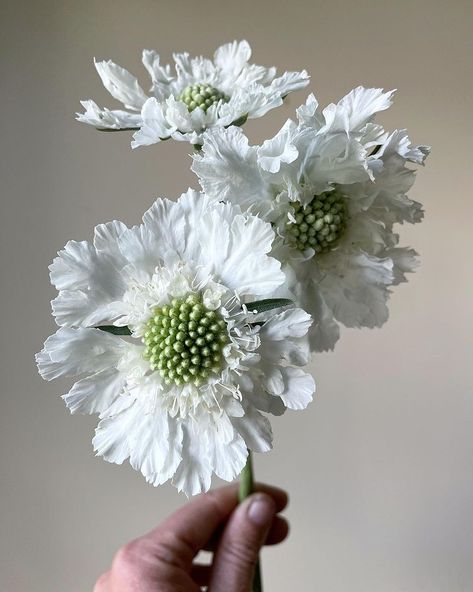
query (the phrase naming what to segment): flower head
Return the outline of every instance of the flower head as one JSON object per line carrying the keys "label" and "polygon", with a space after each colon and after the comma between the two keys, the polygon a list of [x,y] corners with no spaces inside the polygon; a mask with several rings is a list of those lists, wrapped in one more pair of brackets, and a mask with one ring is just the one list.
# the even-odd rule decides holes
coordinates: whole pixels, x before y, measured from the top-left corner
{"label": "flower head", "polygon": [[176,202],[159,199],[144,216],[142,225],[130,228],[117,221],[95,227],[94,243],[70,241],[50,266],[52,282],[60,292],[51,305],[59,330],[47,340],[37,359],[40,374],[48,380],[61,376],[79,377],[64,399],[71,412],[99,413],[100,419],[93,442],[96,452],[110,462],[121,463],[126,459],[155,486],[171,479],[178,488],[191,495],[209,489],[212,472],[229,481],[239,474],[246,462],[247,450],[266,451],[272,446],[271,426],[262,412],[280,414],[287,408],[302,409],[310,402],[314,389],[313,379],[300,368],[308,362],[309,350],[305,337],[312,320],[302,309],[283,310],[271,315],[255,313],[248,304],[275,292],[285,279],[278,261],[268,255],[275,235],[270,225],[230,204],[217,203],[206,196],[190,190]]}
{"label": "flower head", "polygon": [[298,123],[289,120],[276,135],[259,146],[250,146],[242,131],[236,127],[205,132],[202,152],[194,156],[193,170],[197,173],[204,191],[215,199],[234,203],[272,223],[277,236],[273,253],[283,264],[289,285],[298,303],[312,314],[314,322],[310,335],[312,348],[316,350],[332,349],[339,336],[339,323],[349,327],[374,327],[382,325],[388,318],[387,301],[391,286],[406,279],[405,273],[416,268],[415,251],[398,247],[398,235],[393,232],[393,223],[418,222],[422,219],[422,206],[405,196],[414,181],[414,172],[408,164],[422,164],[430,150],[424,146],[412,146],[405,130],[398,130],[390,134],[373,121],[375,114],[391,106],[392,92],[358,87],[336,104],[332,104],[321,111],[313,94],[297,111]]}
{"label": "flower head", "polygon": [[99,129],[139,129],[134,135],[133,147],[154,144],[170,137],[197,145],[201,142],[202,134],[206,129],[241,124],[248,119],[260,117],[281,104],[286,95],[307,85],[310,80],[306,72],[287,72],[275,79],[276,69],[250,64],[251,49],[247,41],[233,42],[217,48],[213,61],[202,57],[191,58],[187,53],[174,54],[175,72],[169,65],[161,66],[159,56],[155,51],[143,50],[143,63],[151,78],[151,96],[147,95],[138,82],[127,70],[110,61],[95,62],[96,67],[104,85],[113,97],[122,103],[127,110],[116,110],[102,109],[93,101],[82,101],[86,112],[78,114],[78,120],[89,124]]}

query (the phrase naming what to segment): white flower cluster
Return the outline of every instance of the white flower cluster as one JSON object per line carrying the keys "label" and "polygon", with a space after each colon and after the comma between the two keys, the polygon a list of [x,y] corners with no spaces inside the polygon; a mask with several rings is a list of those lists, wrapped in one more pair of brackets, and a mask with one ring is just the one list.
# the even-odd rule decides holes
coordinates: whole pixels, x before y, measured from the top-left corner
{"label": "white flower cluster", "polygon": [[390,107],[392,93],[358,87],[339,102],[320,110],[313,94],[297,111],[297,123],[289,119],[275,136],[258,146],[250,146],[240,127],[247,118],[258,117],[282,103],[284,96],[308,84],[307,73],[286,73],[275,79],[275,70],[248,64],[251,52],[247,42],[226,44],[217,50],[213,61],[176,54],[176,73],[161,65],[157,53],[145,50],[142,60],[152,78],[152,96],[148,97],[131,74],[109,61],[95,64],[105,86],[129,111],[101,109],[89,100],[78,119],[102,129],[136,129],[133,146],[146,145],[170,138],[188,141],[199,148],[191,166],[201,182],[202,194],[190,189],[175,202],[159,198],[144,216],[142,225],[130,228],[118,221],[96,226],[93,243],[69,241],[50,266],[51,280],[59,292],[51,306],[59,328],[36,357],[40,373],[47,381],[63,375],[77,378],[74,386],[63,398],[70,411],[100,415],[93,443],[97,454],[114,463],[130,462],[153,486],[169,481],[190,496],[210,488],[212,473],[230,481],[243,470],[249,451],[267,452],[273,444],[268,416],[306,408],[315,393],[314,379],[304,370],[312,352],[332,349],[339,337],[339,324],[349,327],[380,327],[388,318],[387,300],[392,286],[404,281],[416,264],[416,252],[399,246],[394,224],[422,220],[422,207],[405,195],[415,180],[412,165],[423,163],[430,149],[412,145],[404,129],[389,133],[373,120],[376,113]]}

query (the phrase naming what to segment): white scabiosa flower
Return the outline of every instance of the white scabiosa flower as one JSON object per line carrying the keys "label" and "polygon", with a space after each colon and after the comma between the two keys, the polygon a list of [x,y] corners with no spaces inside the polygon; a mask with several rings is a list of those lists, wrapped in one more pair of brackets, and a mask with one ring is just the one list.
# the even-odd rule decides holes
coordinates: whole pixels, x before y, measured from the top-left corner
{"label": "white scabiosa flower", "polygon": [[415,223],[422,219],[422,206],[405,196],[414,181],[415,172],[407,165],[423,163],[429,151],[425,146],[412,146],[404,129],[388,135],[382,127],[373,121],[376,112],[387,109],[391,104],[392,92],[358,87],[337,103],[320,110],[313,94],[297,111],[298,125],[289,119],[275,137],[258,146],[252,146],[239,128],[208,131],[204,136],[202,152],[194,155],[193,170],[197,173],[204,191],[215,199],[230,201],[272,223],[277,236],[273,253],[283,264],[289,285],[298,303],[312,314],[314,322],[310,335],[312,349],[319,351],[332,349],[339,337],[339,323],[349,327],[379,327],[388,319],[387,301],[391,286],[406,279],[405,273],[413,270],[416,264],[414,250],[398,247],[398,235],[393,232],[393,224],[405,222]]}
{"label": "white scabiosa flower", "polygon": [[105,87],[113,97],[122,103],[127,110],[116,110],[102,109],[93,101],[82,101],[85,112],[77,114],[78,120],[104,130],[137,129],[131,147],[149,145],[171,138],[199,145],[204,131],[209,128],[243,124],[246,120],[260,117],[281,104],[286,95],[307,85],[310,80],[305,70],[298,72],[287,72],[275,79],[276,69],[250,64],[251,49],[247,41],[233,42],[217,48],[213,61],[202,57],[190,58],[188,53],[174,54],[175,72],[169,65],[161,66],[159,55],[154,51],[144,49],[142,61],[151,78],[152,84],[149,96],[141,87],[136,78],[123,68],[110,61],[95,62],[96,68]]}
{"label": "white scabiosa flower", "polygon": [[301,368],[310,358],[306,335],[312,320],[302,309],[285,309],[270,313],[255,313],[250,304],[274,293],[285,280],[278,261],[269,255],[275,235],[270,225],[230,204],[220,204],[191,189],[176,202],[159,199],[144,216],[142,225],[129,228],[117,221],[95,227],[94,243],[70,241],[50,266],[51,280],[60,293],[51,304],[59,330],[47,340],[37,359],[40,374],[48,380],[61,376],[78,377],[72,388],[63,398],[71,412],[99,413],[100,419],[93,442],[96,453],[118,465],[127,459],[154,486],[170,480],[189,496],[209,489],[212,473],[228,481],[239,475],[245,464],[249,450],[264,452],[271,448],[271,426],[264,413],[282,414],[286,408],[302,409],[311,401],[315,386],[312,377]]}

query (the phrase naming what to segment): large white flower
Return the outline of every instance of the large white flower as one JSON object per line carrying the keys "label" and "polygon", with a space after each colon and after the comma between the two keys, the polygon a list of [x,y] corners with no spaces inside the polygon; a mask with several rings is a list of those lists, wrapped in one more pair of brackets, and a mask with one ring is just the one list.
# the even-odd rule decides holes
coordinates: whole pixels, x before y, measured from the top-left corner
{"label": "large white flower", "polygon": [[217,48],[213,61],[202,57],[190,58],[188,53],[174,54],[175,73],[169,65],[161,66],[159,54],[151,50],[144,50],[142,60],[151,78],[152,84],[149,97],[143,90],[135,77],[126,70],[111,61],[102,61],[94,63],[104,85],[113,97],[122,103],[127,110],[116,110],[102,109],[93,101],[83,101],[84,113],[77,114],[78,120],[104,130],[139,129],[134,135],[132,147],[154,144],[168,138],[200,144],[203,131],[209,128],[242,124],[247,119],[258,118],[281,104],[286,95],[307,85],[309,78],[306,71],[296,72],[287,72],[275,79],[276,69],[250,64],[251,49],[247,41],[233,42]]}
{"label": "large white flower", "polygon": [[80,377],[63,399],[71,412],[98,413],[101,418],[93,441],[96,452],[110,462],[121,463],[127,459],[154,486],[170,480],[188,495],[209,489],[212,472],[226,480],[234,479],[245,465],[248,449],[261,452],[271,449],[271,426],[264,413],[282,414],[286,408],[302,409],[311,401],[315,386],[312,377],[300,368],[308,362],[309,350],[306,334],[312,319],[302,309],[289,309],[257,314],[245,305],[275,292],[285,279],[278,261],[268,255],[275,235],[270,225],[230,204],[220,204],[191,189],[176,202],[158,199],[144,216],[142,225],[130,228],[117,221],[95,227],[94,243],[70,241],[50,266],[52,282],[60,292],[51,305],[60,330],[47,339],[37,358],[40,373],[47,381],[60,376]]}
{"label": "large white flower", "polygon": [[339,323],[349,327],[379,327],[388,319],[387,299],[392,285],[406,280],[406,272],[413,271],[416,262],[414,250],[398,247],[398,235],[393,232],[393,223],[418,222],[422,219],[422,206],[406,197],[416,174],[407,164],[422,164],[430,149],[424,146],[412,146],[404,129],[389,134],[373,121],[375,114],[391,106],[392,92],[358,87],[336,104],[332,104],[321,111],[313,94],[297,111],[298,125],[289,119],[275,137],[258,146],[252,146],[239,128],[208,131],[204,136],[203,151],[194,156],[193,170],[197,173],[204,191],[215,199],[234,203],[272,223],[278,236],[273,253],[284,265],[290,287],[298,303],[312,314],[314,322],[310,335],[313,349],[321,351],[333,348],[339,337]]}

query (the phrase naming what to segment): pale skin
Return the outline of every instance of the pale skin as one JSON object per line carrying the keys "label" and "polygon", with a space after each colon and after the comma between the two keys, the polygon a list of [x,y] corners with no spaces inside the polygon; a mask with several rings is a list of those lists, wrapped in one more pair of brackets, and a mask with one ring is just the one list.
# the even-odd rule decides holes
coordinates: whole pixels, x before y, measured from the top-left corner
{"label": "pale skin", "polygon": [[[240,505],[237,499],[237,486],[233,485],[211,491],[186,504],[149,533],[123,546],[116,555],[110,569],[100,577],[94,588],[94,592],[201,592],[202,587],[208,587],[208,592],[250,592],[256,563],[261,547],[281,543],[288,535],[288,523],[279,513],[286,507],[288,499],[284,490],[261,484],[256,484],[254,493]],[[195,560],[200,550],[212,551],[213,557],[211,565],[199,565]]]}

